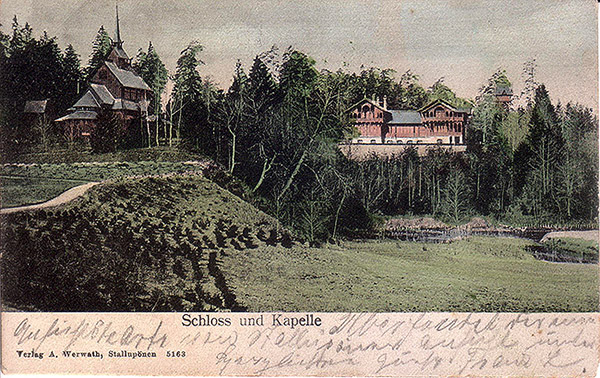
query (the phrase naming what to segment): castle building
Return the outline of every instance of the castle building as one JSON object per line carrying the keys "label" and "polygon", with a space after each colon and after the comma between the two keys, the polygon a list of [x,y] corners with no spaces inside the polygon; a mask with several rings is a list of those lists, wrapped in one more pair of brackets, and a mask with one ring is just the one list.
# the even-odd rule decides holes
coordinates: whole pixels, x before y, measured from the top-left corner
{"label": "castle building", "polygon": [[351,115],[360,135],[350,141],[350,144],[364,144],[409,145],[413,144],[434,145],[465,145],[465,132],[470,116],[470,109],[459,109],[442,100],[436,100],[417,110],[396,110],[387,108],[387,102],[384,96],[383,100],[373,100],[365,98],[351,108]]}
{"label": "castle building", "polygon": [[133,119],[144,119],[147,115],[148,102],[152,97],[152,91],[145,81],[132,69],[131,60],[123,48],[123,43],[121,39],[118,12],[117,6],[116,21],[116,35],[110,50],[101,66],[92,73],[88,83],[88,88],[77,102],[69,109],[70,113],[54,121],[62,124],[65,133],[70,140],[85,138],[89,137],[96,125],[96,121],[99,113],[105,111],[115,113],[125,130]]}

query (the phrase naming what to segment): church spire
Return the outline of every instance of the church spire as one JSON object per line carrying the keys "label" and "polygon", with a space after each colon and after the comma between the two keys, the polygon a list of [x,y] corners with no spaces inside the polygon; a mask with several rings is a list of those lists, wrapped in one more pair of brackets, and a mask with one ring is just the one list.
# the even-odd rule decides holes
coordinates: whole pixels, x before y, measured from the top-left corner
{"label": "church spire", "polygon": [[118,5],[118,0],[116,3],[116,37],[114,43],[117,47],[122,47],[123,43],[122,39],[121,41],[120,30],[119,20]]}

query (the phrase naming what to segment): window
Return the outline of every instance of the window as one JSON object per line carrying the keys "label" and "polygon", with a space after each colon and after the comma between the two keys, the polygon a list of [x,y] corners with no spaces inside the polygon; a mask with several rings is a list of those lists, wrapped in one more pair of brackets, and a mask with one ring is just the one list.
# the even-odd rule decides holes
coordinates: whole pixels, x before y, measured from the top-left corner
{"label": "window", "polygon": [[359,144],[362,144],[363,142],[364,141],[360,139],[356,142]]}
{"label": "window", "polygon": [[388,140],[387,143],[390,144],[394,142],[392,140]]}
{"label": "window", "polygon": [[408,144],[413,144],[413,141],[411,140],[409,140],[405,143]]}
{"label": "window", "polygon": [[373,138],[370,142],[371,144],[375,144],[376,142],[375,138],[374,140]]}
{"label": "window", "polygon": [[422,142],[423,141],[420,140],[416,141],[416,144],[421,144]]}
{"label": "window", "polygon": [[399,141],[398,139],[397,144],[403,144],[403,143],[400,139]]}
{"label": "window", "polygon": [[443,140],[441,139],[437,139],[437,143],[440,144],[444,143],[443,142]]}

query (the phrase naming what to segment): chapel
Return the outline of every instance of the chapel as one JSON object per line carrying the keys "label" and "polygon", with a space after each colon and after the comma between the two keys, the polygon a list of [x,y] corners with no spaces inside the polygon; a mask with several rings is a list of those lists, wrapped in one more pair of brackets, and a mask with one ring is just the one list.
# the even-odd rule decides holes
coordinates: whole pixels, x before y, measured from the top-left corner
{"label": "chapel", "polygon": [[116,115],[124,129],[127,129],[133,120],[144,119],[147,115],[148,105],[152,95],[152,90],[148,85],[134,70],[131,64],[131,59],[123,48],[123,43],[121,39],[118,10],[118,5],[116,11],[116,32],[110,49],[101,65],[91,74],[87,84],[87,88],[77,102],[68,110],[69,114],[54,120],[61,124],[67,137],[71,140],[88,138],[95,127],[99,112],[110,112]]}

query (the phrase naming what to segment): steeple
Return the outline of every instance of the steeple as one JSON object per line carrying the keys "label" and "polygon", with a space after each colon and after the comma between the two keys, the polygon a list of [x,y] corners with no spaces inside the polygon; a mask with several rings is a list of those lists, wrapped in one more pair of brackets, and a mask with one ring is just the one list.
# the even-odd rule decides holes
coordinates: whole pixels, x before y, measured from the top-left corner
{"label": "steeple", "polygon": [[120,32],[119,18],[118,7],[118,0],[116,3],[116,34],[115,39],[113,43],[116,47],[122,48],[123,42],[121,39]]}

